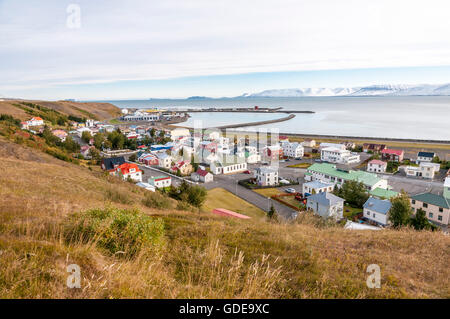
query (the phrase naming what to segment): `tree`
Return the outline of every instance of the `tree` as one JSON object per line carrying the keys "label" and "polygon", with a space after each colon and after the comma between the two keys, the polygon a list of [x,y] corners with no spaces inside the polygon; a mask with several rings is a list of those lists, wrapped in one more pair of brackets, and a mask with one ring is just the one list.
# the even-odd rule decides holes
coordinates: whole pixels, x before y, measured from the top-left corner
{"label": "tree", "polygon": [[350,206],[355,207],[362,207],[369,197],[364,184],[362,182],[354,181],[346,181],[340,189],[336,190],[335,195],[343,198]]}
{"label": "tree", "polygon": [[137,155],[134,153],[130,155],[129,160],[129,161],[136,162],[137,160]]}
{"label": "tree", "polygon": [[201,207],[206,199],[207,193],[206,188],[196,185],[191,185],[184,181],[177,187],[172,186],[169,191],[169,196],[177,200],[183,201],[188,203],[196,207]]}
{"label": "tree", "polygon": [[95,148],[91,147],[93,148],[90,148],[89,152],[89,156],[94,160],[99,161],[101,157],[100,154],[99,150]]}
{"label": "tree", "polygon": [[105,135],[102,133],[97,133],[94,137],[94,145],[98,150],[102,149],[103,143],[105,140]]}
{"label": "tree", "polygon": [[153,127],[150,131],[150,135],[153,139],[155,137],[156,133],[155,127],[154,129]]}
{"label": "tree", "polygon": [[277,213],[273,205],[274,204],[272,204],[270,209],[267,214],[268,219],[271,220],[275,220],[279,219],[277,217]]}
{"label": "tree", "polygon": [[393,227],[397,228],[408,224],[410,220],[411,211],[411,207],[410,203],[409,198],[406,192],[402,191],[398,197],[391,198],[391,202],[392,206],[389,213],[389,221],[392,223]]}
{"label": "tree", "polygon": [[83,131],[82,133],[82,137],[81,138],[84,142],[89,143],[89,142],[92,138],[92,137],[91,133],[87,131]]}
{"label": "tree", "polygon": [[423,209],[419,208],[416,212],[415,216],[410,220],[411,225],[417,230],[429,229],[433,229],[433,225],[429,222],[426,216],[426,212]]}
{"label": "tree", "polygon": [[79,151],[80,149],[80,145],[76,142],[73,140],[71,136],[67,136],[64,142],[62,142],[62,146],[68,151],[74,153]]}
{"label": "tree", "polygon": [[160,139],[161,138],[164,138],[165,136],[165,131],[163,130],[161,130],[159,134]]}

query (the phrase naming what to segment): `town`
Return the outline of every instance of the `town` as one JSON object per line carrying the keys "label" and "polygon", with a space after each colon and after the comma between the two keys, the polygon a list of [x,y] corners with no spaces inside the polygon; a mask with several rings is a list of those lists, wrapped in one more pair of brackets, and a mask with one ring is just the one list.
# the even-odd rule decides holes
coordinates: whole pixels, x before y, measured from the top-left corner
{"label": "town", "polygon": [[[221,187],[271,215],[275,213],[287,220],[296,219],[300,214],[311,212],[325,219],[345,224],[346,229],[379,229],[392,226],[391,210],[393,202],[408,199],[411,216],[420,216],[428,221],[425,227],[447,231],[450,218],[450,162],[440,159],[436,152],[425,150],[406,156],[404,149],[388,147],[383,144],[364,143],[359,145],[351,140],[339,143],[321,142],[308,138],[293,141],[287,136],[269,135],[267,139],[257,139],[253,133],[225,132],[218,130],[202,130],[198,131],[168,126],[167,121],[185,117],[182,113],[156,110],[138,110],[131,114],[125,108],[118,120],[103,122],[90,119],[76,119],[70,122],[70,131],[59,128],[37,116],[21,123],[21,129],[45,136],[51,135],[61,143],[80,145],[72,156],[79,159],[94,160],[109,174],[131,182],[151,192],[166,191],[183,183],[203,186],[207,191]],[[213,213],[241,218],[246,216],[222,207],[215,207]]]}

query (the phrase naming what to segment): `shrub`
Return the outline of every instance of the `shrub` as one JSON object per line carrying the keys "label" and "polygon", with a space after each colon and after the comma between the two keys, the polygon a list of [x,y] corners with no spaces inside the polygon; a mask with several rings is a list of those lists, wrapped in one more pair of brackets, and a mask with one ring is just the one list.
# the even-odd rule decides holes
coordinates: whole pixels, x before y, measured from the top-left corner
{"label": "shrub", "polygon": [[111,201],[123,204],[131,204],[131,201],[127,195],[115,189],[111,188],[106,190],[106,199]]}
{"label": "shrub", "polygon": [[163,243],[164,229],[164,223],[161,219],[157,219],[141,213],[139,210],[124,210],[111,207],[103,209],[94,209],[72,215],[66,224],[64,235],[66,240],[70,243],[80,241],[84,243],[95,242],[97,246],[108,251],[112,254],[123,253],[124,256],[133,257],[144,247],[155,247],[159,246]]}
{"label": "shrub", "polygon": [[169,199],[163,195],[157,192],[153,193],[148,193],[143,200],[142,203],[144,205],[151,208],[164,209],[170,208],[171,207],[171,203]]}

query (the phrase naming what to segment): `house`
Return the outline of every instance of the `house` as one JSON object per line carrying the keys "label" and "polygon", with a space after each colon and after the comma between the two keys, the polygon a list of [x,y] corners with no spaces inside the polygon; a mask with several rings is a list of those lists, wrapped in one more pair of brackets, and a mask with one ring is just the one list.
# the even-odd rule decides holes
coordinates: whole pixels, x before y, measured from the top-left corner
{"label": "house", "polygon": [[54,130],[53,129],[52,134],[55,136],[59,138],[61,142],[64,142],[66,139],[68,135],[68,133],[63,130],[56,129],[58,130]]}
{"label": "house", "polygon": [[399,193],[391,190],[379,188],[372,189],[374,190],[369,191],[369,194],[375,197],[382,199],[389,199],[395,197],[396,197],[400,194]]}
{"label": "house", "polygon": [[121,118],[125,121],[158,121],[160,117],[160,115],[158,112],[152,113],[145,112],[138,110],[134,112],[134,114],[125,115]]}
{"label": "house", "polygon": [[188,162],[184,161],[180,161],[176,163],[175,164],[172,168],[171,166],[171,171],[174,175],[175,174],[178,172],[183,176],[188,175],[192,173],[193,169],[192,165]]}
{"label": "house", "polygon": [[190,132],[189,129],[183,128],[176,128],[170,131],[170,136],[172,140],[173,141],[177,140],[180,137],[188,137],[190,136]]}
{"label": "house", "polygon": [[380,160],[376,160],[376,159],[368,162],[367,169],[368,172],[381,173],[385,173],[386,171],[387,166],[387,162],[382,161]]}
{"label": "house", "polygon": [[120,157],[104,158],[101,160],[101,167],[103,170],[112,171],[119,166],[125,163],[125,160],[123,156]]}
{"label": "house", "polygon": [[339,220],[343,218],[343,213],[344,199],[341,198],[329,192],[323,192],[318,194],[312,195],[307,198],[307,209],[313,211],[317,214],[324,218],[333,218]]}
{"label": "house", "polygon": [[44,120],[40,117],[34,117],[32,118],[26,122],[27,126],[40,126],[44,125]]}
{"label": "house", "polygon": [[302,191],[303,196],[308,196],[321,193],[324,192],[332,192],[334,188],[334,184],[329,183],[325,183],[318,181],[312,181],[310,182],[304,183],[302,187]]}
{"label": "house", "polygon": [[306,147],[311,147],[311,148],[316,146],[316,141],[313,139],[305,139],[302,143],[303,146]]}
{"label": "house", "polygon": [[260,154],[256,152],[252,152],[247,150],[244,151],[245,161],[250,164],[254,164],[260,162],[261,160],[261,156]]}
{"label": "house", "polygon": [[247,170],[247,163],[243,161],[241,162],[238,161],[228,162],[224,160],[222,161],[215,161],[210,164],[210,168],[211,172],[215,175],[224,174],[231,174],[241,172]]}
{"label": "house", "polygon": [[410,198],[412,208],[415,213],[419,209],[424,210],[429,221],[439,224],[444,225],[449,225],[450,207],[450,197],[446,197],[442,195],[439,195],[431,193],[424,193],[415,195]]}
{"label": "house", "polygon": [[265,160],[270,161],[278,160],[282,158],[283,156],[283,150],[280,145],[276,144],[278,145],[274,145],[266,146],[263,150],[263,156]]}
{"label": "house", "polygon": [[171,185],[171,177],[169,176],[158,176],[156,177],[152,177],[148,179],[148,184],[149,184],[156,188],[161,188],[170,187]]}
{"label": "house", "polygon": [[171,156],[164,152],[160,153],[159,153],[156,155],[158,159],[158,166],[162,168],[169,169],[171,166],[172,161],[172,157]]}
{"label": "house", "polygon": [[142,182],[140,182],[135,185],[142,188],[143,188],[150,191],[155,192],[156,188],[152,185],[151,185],[148,183]]}
{"label": "house", "polygon": [[303,157],[304,155],[304,147],[299,143],[295,142],[293,143],[287,142],[282,145],[283,152],[284,156],[295,158]]}
{"label": "house", "polygon": [[87,119],[85,123],[86,127],[92,127],[96,126],[94,124],[95,121],[92,119]]}
{"label": "house", "polygon": [[340,187],[346,181],[354,181],[361,182],[365,185],[367,190],[370,191],[379,188],[384,189],[388,189],[388,184],[386,179],[379,178],[376,174],[363,171],[357,171],[349,169],[337,168],[336,165],[328,163],[315,163],[306,170],[305,177],[305,181],[312,181],[317,180],[326,183],[331,183]]}
{"label": "house", "polygon": [[[321,148],[321,160],[324,161],[332,163],[345,164],[359,163],[360,160],[360,156],[349,151],[345,149],[345,145],[344,147],[343,145],[344,149],[340,148],[332,147]],[[321,145],[324,144],[323,142]]]}
{"label": "house", "polygon": [[363,152],[371,152],[375,154],[379,153],[386,148],[386,145],[382,144],[376,144],[368,143],[364,143],[363,146]]}
{"label": "house", "polygon": [[120,176],[125,180],[130,179],[134,181],[141,182],[142,180],[142,172],[136,164],[132,163],[125,163],[118,166],[114,169],[114,175],[119,176]]}
{"label": "house", "polygon": [[85,158],[87,159],[91,157],[90,155],[90,151],[93,147],[95,150],[95,147],[87,145],[83,145],[85,146],[81,146],[80,150],[80,154]]}
{"label": "house", "polygon": [[369,220],[379,225],[384,226],[388,225],[389,221],[389,212],[392,206],[391,202],[388,200],[383,200],[373,197],[369,197],[369,199],[364,203],[363,208],[363,216]]}
{"label": "house", "polygon": [[334,148],[342,150],[345,150],[346,148],[347,147],[343,144],[331,143],[321,143],[319,146],[319,150],[321,150],[327,148]]}
{"label": "house", "polygon": [[405,166],[404,170],[407,176],[416,177],[420,177],[429,179],[433,179],[436,172],[439,172],[440,168],[440,164],[438,163],[424,162],[420,162],[420,163],[419,167],[415,166]]}
{"label": "house", "polygon": [[278,169],[271,167],[259,167],[255,169],[255,177],[256,181],[259,186],[271,186],[278,185],[279,181]]}
{"label": "house", "polygon": [[435,153],[433,152],[425,152],[420,151],[417,155],[416,164],[420,164],[422,162],[432,162],[433,158],[435,157]]}
{"label": "house", "polygon": [[156,155],[147,153],[143,153],[138,159],[139,162],[145,164],[143,165],[152,166],[157,166],[159,163],[158,157]]}
{"label": "house", "polygon": [[213,175],[209,172],[204,169],[199,168],[197,171],[191,174],[191,179],[196,182],[208,183],[213,181]]}
{"label": "house", "polygon": [[401,162],[403,161],[404,154],[404,150],[388,149],[386,148],[382,150],[381,153],[382,160],[386,161],[390,161]]}
{"label": "house", "polygon": [[356,147],[356,143],[350,141],[346,141],[341,144],[345,145],[346,149],[351,150],[355,148]]}

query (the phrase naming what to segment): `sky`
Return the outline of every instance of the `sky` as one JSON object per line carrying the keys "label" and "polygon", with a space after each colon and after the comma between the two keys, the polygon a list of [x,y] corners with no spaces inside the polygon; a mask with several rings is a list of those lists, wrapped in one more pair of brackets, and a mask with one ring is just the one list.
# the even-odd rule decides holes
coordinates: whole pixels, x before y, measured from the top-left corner
{"label": "sky", "polygon": [[170,0],[161,1],[143,0],[118,1],[114,0],[0,0],[0,97],[12,97],[56,100],[70,98],[83,100],[159,98],[181,98],[196,95],[216,97],[233,96],[270,89],[317,87],[343,87],[390,83],[397,84],[450,83],[450,20],[448,16],[450,2],[443,0],[379,0],[375,1],[357,0],[260,0],[256,1]]}

